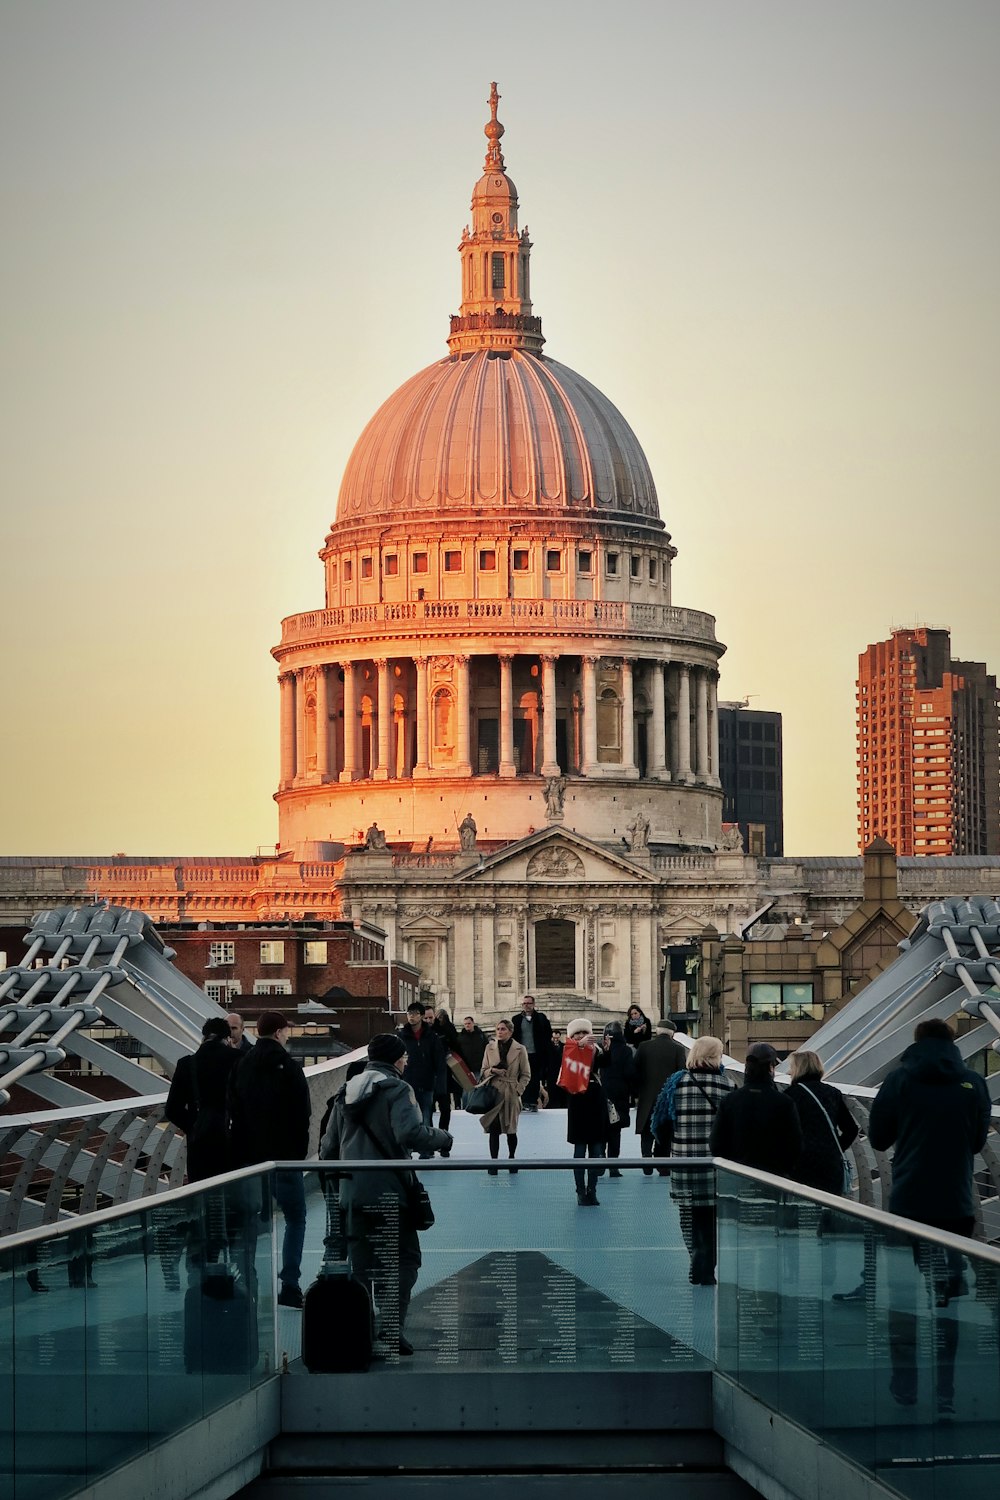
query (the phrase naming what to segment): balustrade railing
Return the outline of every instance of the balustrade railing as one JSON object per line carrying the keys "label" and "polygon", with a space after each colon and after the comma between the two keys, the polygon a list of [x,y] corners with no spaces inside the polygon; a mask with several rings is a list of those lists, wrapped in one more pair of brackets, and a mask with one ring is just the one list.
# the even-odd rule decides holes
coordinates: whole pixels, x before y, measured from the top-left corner
{"label": "balustrade railing", "polygon": [[453,623],[465,629],[508,627],[514,629],[527,622],[556,630],[586,631],[592,634],[618,630],[634,635],[715,641],[715,619],[707,613],[678,606],[603,600],[501,599],[484,598],[347,605],[288,616],[282,623],[282,646],[319,641],[335,632],[342,639],[344,632],[364,632],[368,627],[417,626],[428,623]]}

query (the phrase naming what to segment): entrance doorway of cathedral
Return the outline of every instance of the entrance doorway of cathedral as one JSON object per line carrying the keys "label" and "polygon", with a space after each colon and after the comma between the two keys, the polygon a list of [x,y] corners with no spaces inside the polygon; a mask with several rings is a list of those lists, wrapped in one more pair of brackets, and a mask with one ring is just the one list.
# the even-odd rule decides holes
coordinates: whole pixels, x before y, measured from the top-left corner
{"label": "entrance doorway of cathedral", "polygon": [[547,919],[537,923],[534,928],[535,948],[535,984],[540,988],[576,989],[576,935],[574,922],[562,919]]}

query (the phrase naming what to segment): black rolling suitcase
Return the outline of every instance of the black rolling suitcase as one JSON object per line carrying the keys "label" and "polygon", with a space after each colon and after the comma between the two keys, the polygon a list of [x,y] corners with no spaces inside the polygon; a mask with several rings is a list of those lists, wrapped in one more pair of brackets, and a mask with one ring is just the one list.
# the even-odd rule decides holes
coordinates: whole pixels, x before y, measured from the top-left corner
{"label": "black rolling suitcase", "polygon": [[187,1373],[226,1374],[245,1374],[256,1366],[259,1355],[257,1312],[255,1302],[243,1281],[224,1261],[204,1268],[201,1284],[187,1289],[184,1305],[184,1362]]}
{"label": "black rolling suitcase", "polygon": [[314,1373],[337,1373],[367,1371],[373,1356],[373,1320],[371,1300],[366,1286],[351,1273],[346,1262],[326,1264],[305,1294],[302,1324],[302,1359],[307,1369]]}

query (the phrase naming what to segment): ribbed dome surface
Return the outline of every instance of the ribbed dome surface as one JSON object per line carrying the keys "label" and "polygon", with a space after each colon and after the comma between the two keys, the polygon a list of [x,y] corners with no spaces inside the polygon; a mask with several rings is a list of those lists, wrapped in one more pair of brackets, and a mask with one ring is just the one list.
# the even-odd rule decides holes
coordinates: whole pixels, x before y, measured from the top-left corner
{"label": "ribbed dome surface", "polygon": [[656,492],[648,463],[629,424],[610,401],[579,374],[551,360],[517,349],[503,355],[484,350],[463,358],[446,358],[412,377],[383,404],[363,432],[347,464],[338,500],[337,521],[344,522],[382,515],[538,507],[624,512],[659,520]]}

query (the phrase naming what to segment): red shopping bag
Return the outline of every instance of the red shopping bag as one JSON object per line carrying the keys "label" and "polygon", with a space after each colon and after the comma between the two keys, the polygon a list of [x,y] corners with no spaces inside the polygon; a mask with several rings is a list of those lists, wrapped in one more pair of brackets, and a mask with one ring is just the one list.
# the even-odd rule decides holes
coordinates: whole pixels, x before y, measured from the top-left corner
{"label": "red shopping bag", "polygon": [[573,1040],[568,1039],[563,1044],[562,1059],[558,1079],[558,1086],[570,1094],[579,1094],[586,1091],[589,1084],[594,1055],[593,1046],[581,1045]]}

